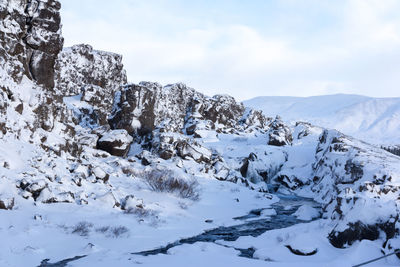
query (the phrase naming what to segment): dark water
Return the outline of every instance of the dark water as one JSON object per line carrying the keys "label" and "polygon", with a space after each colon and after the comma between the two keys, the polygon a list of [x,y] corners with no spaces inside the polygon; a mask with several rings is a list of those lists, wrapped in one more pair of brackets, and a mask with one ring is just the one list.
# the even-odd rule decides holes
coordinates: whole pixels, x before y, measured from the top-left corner
{"label": "dark water", "polygon": [[[242,236],[251,236],[256,237],[270,230],[285,228],[302,222],[292,215],[301,205],[309,205],[318,209],[320,209],[319,204],[309,199],[292,196],[279,195],[280,201],[272,205],[277,214],[269,217],[260,217],[263,209],[252,210],[249,214],[235,218],[233,218],[239,221],[243,221],[243,223],[232,226],[223,226],[203,232],[204,233],[191,237],[181,239],[162,247],[151,250],[138,252],[131,254],[146,256],[161,254],[167,254],[167,251],[171,248],[185,244],[193,244],[197,242],[214,242],[218,240],[231,241],[235,241]],[[254,248],[242,249],[233,248],[240,251],[240,256],[245,257],[252,258],[255,251]]]}
{"label": "dark water", "polygon": [[49,263],[49,259],[44,259],[38,267],[65,267],[69,264],[68,263],[78,260],[87,256],[88,255],[84,255],[82,256],[78,256],[71,258],[62,260],[62,261],[57,262],[53,263]]}

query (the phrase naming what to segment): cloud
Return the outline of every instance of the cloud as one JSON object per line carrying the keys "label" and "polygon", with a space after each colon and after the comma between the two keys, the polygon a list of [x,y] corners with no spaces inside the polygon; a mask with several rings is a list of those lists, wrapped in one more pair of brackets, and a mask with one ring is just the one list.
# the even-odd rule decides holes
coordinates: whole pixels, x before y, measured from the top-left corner
{"label": "cloud", "polygon": [[[181,81],[208,94],[229,93],[241,99],[262,95],[292,95],[303,96],[332,93],[355,93],[376,96],[396,96],[400,79],[398,74],[400,70],[400,6],[398,1],[384,0],[356,0],[328,2],[322,1],[275,1],[278,5],[263,9],[260,1],[260,10],[235,12],[232,6],[225,15],[220,9],[224,6],[192,6],[186,2],[176,1],[152,1],[116,0],[110,8],[109,2],[88,0],[85,4],[76,0],[64,0],[64,29],[67,45],[83,42],[92,44],[97,49],[114,51],[124,55],[124,63],[131,81],[149,80],[169,83]],[[233,0],[232,5],[239,4]]]}

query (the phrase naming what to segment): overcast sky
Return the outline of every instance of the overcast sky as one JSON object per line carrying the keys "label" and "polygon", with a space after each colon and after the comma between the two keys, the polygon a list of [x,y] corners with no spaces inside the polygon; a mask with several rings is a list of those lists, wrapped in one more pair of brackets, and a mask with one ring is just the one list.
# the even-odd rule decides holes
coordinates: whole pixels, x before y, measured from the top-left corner
{"label": "overcast sky", "polygon": [[306,96],[326,94],[347,93],[384,97],[400,96],[400,1],[395,0],[191,0],[62,0],[63,31],[66,46],[81,43],[89,43],[96,49],[111,51],[123,54],[129,82],[157,81],[163,84],[183,82],[196,89],[209,95],[224,93],[230,94],[242,100],[261,95],[277,95]]}

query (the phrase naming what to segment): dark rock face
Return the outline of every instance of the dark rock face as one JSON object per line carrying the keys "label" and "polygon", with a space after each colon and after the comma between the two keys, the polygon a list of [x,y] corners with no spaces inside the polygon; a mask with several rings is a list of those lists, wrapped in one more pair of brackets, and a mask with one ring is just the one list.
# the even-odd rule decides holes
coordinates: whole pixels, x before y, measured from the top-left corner
{"label": "dark rock face", "polygon": [[39,84],[47,88],[52,89],[54,86],[54,65],[57,57],[63,46],[64,39],[61,35],[61,19],[59,11],[61,7],[60,2],[53,0],[45,1],[29,0],[26,8],[27,18],[27,35],[25,36],[25,40],[29,48],[28,52],[30,55],[29,65],[32,76]]}
{"label": "dark rock face", "polygon": [[35,0],[23,1],[7,1],[0,3],[0,15],[3,24],[0,28],[0,58],[5,59],[7,65],[6,68],[11,77],[18,83],[21,81],[23,74],[35,80],[39,84],[50,90],[54,87],[54,66],[55,60],[63,45],[63,39],[61,35],[61,20],[59,11],[62,5],[56,0],[42,1],[44,0]]}
{"label": "dark rock face", "polygon": [[116,156],[125,157],[129,151],[130,145],[132,142],[133,138],[130,136],[128,134],[125,130],[115,130],[106,133],[98,140],[97,144],[97,148],[108,152],[112,155]]}
{"label": "dark rock face", "polygon": [[358,163],[354,163],[350,158],[349,160],[347,160],[345,165],[344,168],[346,172],[346,174],[350,175],[351,180],[350,183],[351,183],[360,179],[363,177],[363,167],[362,165]]}
{"label": "dark rock face", "polygon": [[20,82],[24,74],[30,77],[29,62],[27,52],[27,46],[24,40],[24,36],[26,35],[27,25],[27,15],[25,11],[26,6],[25,1],[20,0],[13,3],[9,1],[0,1],[0,63],[5,71],[13,78],[15,82]]}
{"label": "dark rock face", "polygon": [[258,158],[257,157],[254,153],[251,153],[245,160],[244,158],[243,164],[240,169],[240,172],[242,176],[246,178],[247,176],[248,171],[249,167],[250,161],[254,161]]}
{"label": "dark rock face", "polygon": [[270,124],[271,129],[269,131],[269,139],[268,143],[269,145],[280,146],[289,145],[292,143],[293,139],[292,134],[290,128],[283,123],[282,119],[278,116],[277,116],[274,121]]}

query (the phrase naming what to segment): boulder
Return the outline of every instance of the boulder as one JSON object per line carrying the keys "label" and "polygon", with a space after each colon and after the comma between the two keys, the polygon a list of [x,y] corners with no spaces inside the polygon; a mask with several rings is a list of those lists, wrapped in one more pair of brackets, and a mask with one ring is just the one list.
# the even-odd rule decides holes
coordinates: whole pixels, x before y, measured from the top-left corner
{"label": "boulder", "polygon": [[113,130],[105,134],[98,140],[97,145],[97,149],[106,151],[112,155],[116,156],[125,157],[128,153],[133,139],[128,133],[126,130]]}
{"label": "boulder", "polygon": [[21,188],[30,193],[35,200],[39,197],[42,191],[43,190],[48,186],[46,182],[44,180],[40,180],[40,181],[29,184],[30,183],[22,185]]}
{"label": "boulder", "polygon": [[206,163],[210,162],[212,157],[212,153],[210,150],[191,140],[179,140],[176,145],[177,153],[177,155],[184,159],[188,158],[188,157],[193,159],[198,163],[202,162],[206,162]]}
{"label": "boulder", "polygon": [[109,174],[105,172],[102,168],[98,167],[96,167],[91,170],[92,174],[96,177],[97,180],[100,180],[104,182],[105,184],[109,179]]}
{"label": "boulder", "polygon": [[47,204],[58,203],[73,203],[75,198],[74,199],[74,195],[70,192],[53,193],[49,188],[46,188],[41,191],[40,195],[36,200],[36,201]]}
{"label": "boulder", "polygon": [[133,212],[137,209],[144,209],[144,206],[143,201],[144,200],[135,198],[133,195],[128,195],[130,196],[126,196],[121,206],[121,209],[124,210],[129,213],[129,212]]}

